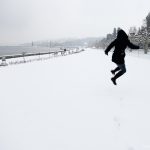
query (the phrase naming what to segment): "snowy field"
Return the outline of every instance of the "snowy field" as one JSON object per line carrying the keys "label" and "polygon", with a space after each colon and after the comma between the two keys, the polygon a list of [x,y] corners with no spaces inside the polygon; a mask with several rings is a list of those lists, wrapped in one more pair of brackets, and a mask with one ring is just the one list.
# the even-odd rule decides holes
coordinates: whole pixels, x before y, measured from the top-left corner
{"label": "snowy field", "polygon": [[48,60],[4,67],[0,68],[0,146],[0,150],[150,150],[150,89],[150,60],[139,57],[135,57],[131,55],[127,55],[126,59],[127,69],[127,73],[118,80],[118,85],[114,86],[110,81],[111,75],[110,70],[116,66],[111,61],[111,53],[107,56],[100,50],[95,50],[87,49],[86,51],[77,54],[54,58]]}

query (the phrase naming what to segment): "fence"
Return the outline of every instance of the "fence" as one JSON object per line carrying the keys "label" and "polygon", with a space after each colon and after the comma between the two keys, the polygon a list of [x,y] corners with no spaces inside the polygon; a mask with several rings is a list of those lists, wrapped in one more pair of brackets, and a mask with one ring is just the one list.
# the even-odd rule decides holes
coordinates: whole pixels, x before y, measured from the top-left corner
{"label": "fence", "polygon": [[[0,66],[5,66],[24,63],[35,61],[44,60],[49,59],[54,57],[63,56],[69,55],[77,53],[84,51],[84,49],[81,49],[77,48],[75,49],[63,49],[62,51],[62,49],[58,51],[43,52],[39,53],[27,53],[23,52],[22,54],[10,55],[6,55],[0,56],[1,63]],[[44,56],[46,57],[43,57]]]}

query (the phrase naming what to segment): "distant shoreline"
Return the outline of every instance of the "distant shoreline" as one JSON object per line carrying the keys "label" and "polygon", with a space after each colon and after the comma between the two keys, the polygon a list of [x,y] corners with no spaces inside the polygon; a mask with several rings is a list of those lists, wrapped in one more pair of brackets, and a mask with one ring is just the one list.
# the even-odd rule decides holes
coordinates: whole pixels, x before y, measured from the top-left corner
{"label": "distant shoreline", "polygon": [[21,54],[24,53],[35,53],[44,52],[57,51],[61,49],[59,48],[55,48],[43,47],[37,46],[39,47],[35,46],[0,46],[0,56],[7,55]]}

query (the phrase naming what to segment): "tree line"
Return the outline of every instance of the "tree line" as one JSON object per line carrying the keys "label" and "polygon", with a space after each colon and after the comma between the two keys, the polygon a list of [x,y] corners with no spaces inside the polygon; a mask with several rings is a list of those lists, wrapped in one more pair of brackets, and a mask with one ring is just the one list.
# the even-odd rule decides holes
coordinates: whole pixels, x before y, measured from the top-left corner
{"label": "tree line", "polygon": [[[150,48],[150,11],[144,20],[143,23],[143,25],[137,29],[136,27],[130,27],[128,34],[130,40],[135,44],[139,45],[141,49],[143,49],[145,54],[147,53],[149,48]],[[112,33],[107,34],[105,38],[101,39],[100,41],[96,41],[93,45],[94,47],[99,48],[105,49],[117,36],[118,29],[119,30],[120,30],[119,26],[118,28],[114,28]]]}

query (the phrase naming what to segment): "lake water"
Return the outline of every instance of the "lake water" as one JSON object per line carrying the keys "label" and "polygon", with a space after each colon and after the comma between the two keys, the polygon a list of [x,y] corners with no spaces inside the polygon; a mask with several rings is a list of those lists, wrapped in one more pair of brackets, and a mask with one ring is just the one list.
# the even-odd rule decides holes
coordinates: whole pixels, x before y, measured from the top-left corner
{"label": "lake water", "polygon": [[0,46],[0,56],[6,55],[10,55],[21,54],[25,52],[26,53],[32,53],[47,52],[54,51],[58,51],[61,49],[59,48],[55,48],[43,47],[37,46],[39,47],[35,46]]}

